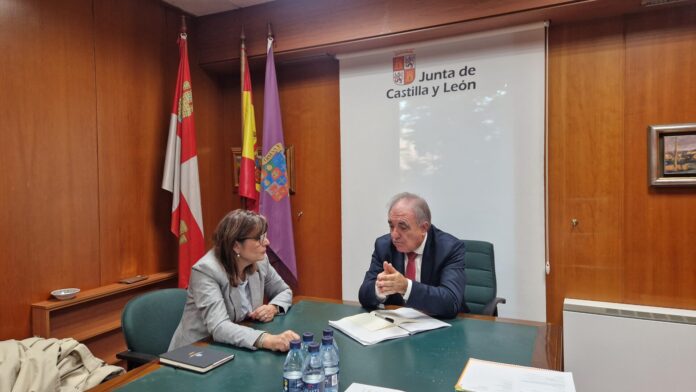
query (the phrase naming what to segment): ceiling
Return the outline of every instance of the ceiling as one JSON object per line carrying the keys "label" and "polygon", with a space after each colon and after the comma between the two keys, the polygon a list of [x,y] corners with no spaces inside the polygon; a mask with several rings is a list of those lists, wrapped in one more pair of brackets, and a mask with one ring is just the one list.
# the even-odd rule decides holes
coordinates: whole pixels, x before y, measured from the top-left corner
{"label": "ceiling", "polygon": [[162,0],[162,1],[191,14],[196,16],[200,16],[233,10],[273,1],[274,0]]}

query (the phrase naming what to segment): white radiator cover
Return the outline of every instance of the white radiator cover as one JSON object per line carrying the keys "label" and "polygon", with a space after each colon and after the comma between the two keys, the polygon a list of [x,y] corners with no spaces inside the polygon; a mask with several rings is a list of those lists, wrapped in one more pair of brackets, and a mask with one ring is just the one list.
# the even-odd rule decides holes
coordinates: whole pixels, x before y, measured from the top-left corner
{"label": "white radiator cover", "polygon": [[696,391],[696,311],[689,310],[570,299],[565,299],[563,317],[564,370],[572,372],[578,392],[623,391]]}

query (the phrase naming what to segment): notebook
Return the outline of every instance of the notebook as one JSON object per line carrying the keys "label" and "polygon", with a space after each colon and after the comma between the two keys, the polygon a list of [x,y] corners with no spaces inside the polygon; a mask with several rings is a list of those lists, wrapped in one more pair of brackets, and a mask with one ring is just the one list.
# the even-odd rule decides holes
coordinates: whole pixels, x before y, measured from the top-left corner
{"label": "notebook", "polygon": [[345,317],[336,321],[329,321],[329,325],[341,331],[355,340],[364,345],[371,345],[386,340],[399,338],[411,335],[416,333],[451,326],[449,324],[431,317],[415,309],[403,307],[395,310],[379,310],[368,313],[362,313],[352,316]]}
{"label": "notebook", "polygon": [[235,354],[228,353],[213,349],[208,346],[187,345],[160,355],[160,363],[198,372],[204,373],[233,359]]}

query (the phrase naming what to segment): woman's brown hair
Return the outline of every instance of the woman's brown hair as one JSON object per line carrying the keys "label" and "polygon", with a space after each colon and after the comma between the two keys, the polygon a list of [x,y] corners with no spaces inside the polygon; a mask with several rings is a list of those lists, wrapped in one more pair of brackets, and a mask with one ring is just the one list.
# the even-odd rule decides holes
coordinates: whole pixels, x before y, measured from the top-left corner
{"label": "woman's brown hair", "polygon": [[236,242],[242,242],[247,239],[258,238],[267,231],[267,222],[264,217],[254,212],[242,209],[238,209],[230,212],[221,220],[217,227],[213,237],[214,245],[214,253],[223,266],[227,273],[231,284],[235,287],[239,285],[249,275],[254,274],[257,270],[256,263],[249,265],[242,271],[237,271],[236,254],[234,247]]}

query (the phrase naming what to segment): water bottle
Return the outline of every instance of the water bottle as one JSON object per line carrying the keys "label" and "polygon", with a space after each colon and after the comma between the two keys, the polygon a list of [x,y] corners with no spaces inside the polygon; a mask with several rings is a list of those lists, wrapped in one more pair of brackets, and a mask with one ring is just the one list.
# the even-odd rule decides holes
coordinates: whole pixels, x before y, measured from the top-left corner
{"label": "water bottle", "polygon": [[324,369],[320,355],[320,347],[318,343],[313,342],[309,344],[308,355],[304,360],[302,375],[302,379],[304,386],[304,392],[324,392],[324,384],[325,378]]}
{"label": "water bottle", "polygon": [[290,343],[290,349],[285,360],[283,367],[283,392],[303,392],[304,388],[302,380],[303,362],[303,357],[301,349],[301,340],[292,340]]}
{"label": "water bottle", "polygon": [[333,341],[333,345],[336,350],[337,354],[340,354],[339,349],[338,347],[335,339],[333,339],[333,333],[334,333],[333,329],[329,328],[327,328],[323,330],[323,337],[331,337]]}
{"label": "water bottle", "polygon": [[301,352],[302,350],[303,359],[307,357],[308,353],[308,347],[313,341],[314,343],[314,334],[311,332],[304,332],[302,335]]}
{"label": "water bottle", "polygon": [[324,392],[338,392],[339,388],[339,356],[334,346],[333,338],[329,336],[322,337],[322,344],[320,350],[321,357],[324,368],[325,377]]}

